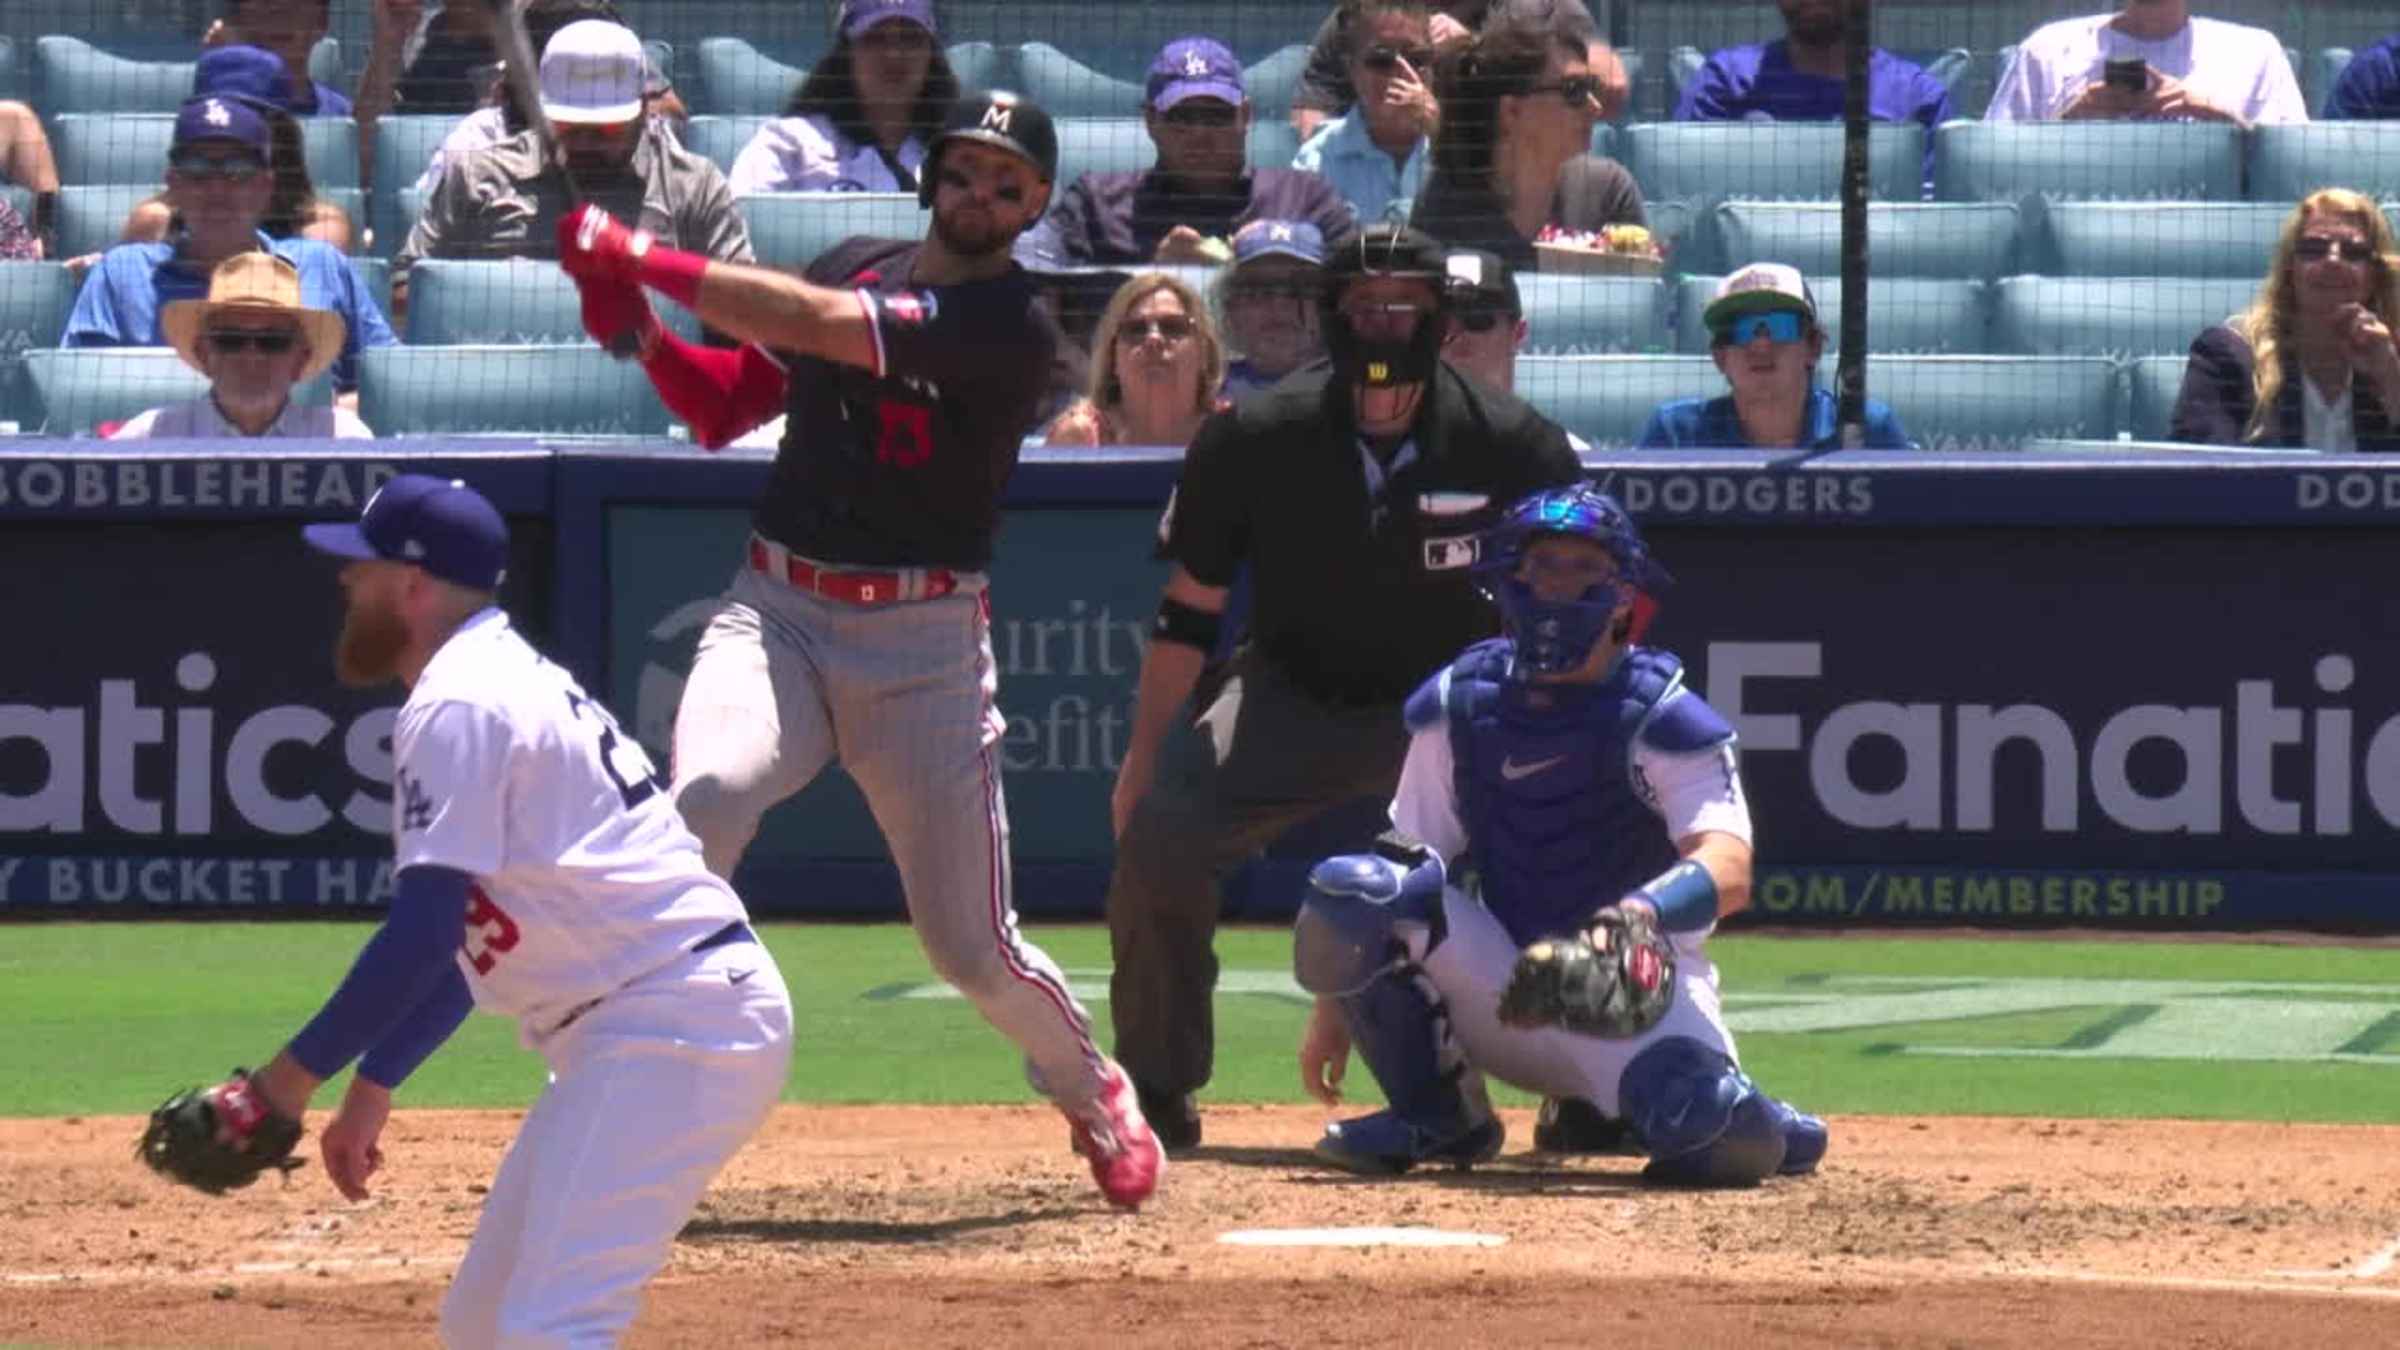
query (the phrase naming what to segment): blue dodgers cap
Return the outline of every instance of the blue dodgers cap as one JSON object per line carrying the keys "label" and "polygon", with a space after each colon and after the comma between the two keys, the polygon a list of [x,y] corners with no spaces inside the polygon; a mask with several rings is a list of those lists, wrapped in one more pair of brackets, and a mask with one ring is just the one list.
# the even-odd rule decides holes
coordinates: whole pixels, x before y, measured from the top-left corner
{"label": "blue dodgers cap", "polygon": [[508,551],[508,530],[496,507],[462,480],[402,473],[387,481],[367,502],[357,522],[311,524],[302,529],[307,543],[322,552],[352,560],[381,560],[414,564],[435,577],[472,590],[496,590],[504,578]]}
{"label": "blue dodgers cap", "polygon": [[1239,106],[1246,101],[1243,71],[1235,55],[1220,41],[1203,36],[1184,36],[1165,44],[1150,67],[1145,93],[1150,107],[1161,111],[1192,97],[1211,97]]}
{"label": "blue dodgers cap", "polygon": [[245,100],[263,111],[290,112],[294,92],[289,72],[281,57],[259,46],[230,45],[207,49],[197,61],[191,94],[194,99],[213,96]]}
{"label": "blue dodgers cap", "polygon": [[843,36],[854,40],[872,28],[888,21],[910,22],[938,38],[939,30],[933,0],[844,0],[839,9],[838,25]]}
{"label": "blue dodgers cap", "polygon": [[1322,231],[1315,225],[1307,222],[1283,219],[1259,219],[1242,226],[1233,237],[1234,261],[1235,266],[1266,256],[1287,256],[1310,264],[1323,265],[1326,255]]}
{"label": "blue dodgers cap", "polygon": [[269,131],[264,115],[247,101],[237,97],[208,96],[189,100],[182,105],[176,120],[171,146],[178,147],[204,141],[227,141],[240,144],[252,150],[264,161],[271,156]]}

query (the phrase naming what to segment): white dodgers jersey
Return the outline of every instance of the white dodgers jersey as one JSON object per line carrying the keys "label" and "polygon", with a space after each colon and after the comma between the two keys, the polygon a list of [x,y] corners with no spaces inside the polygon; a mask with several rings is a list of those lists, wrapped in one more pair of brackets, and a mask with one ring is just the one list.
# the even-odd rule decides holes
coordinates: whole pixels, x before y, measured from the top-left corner
{"label": "white dodgers jersey", "polygon": [[394,736],[396,864],[451,867],[473,878],[461,956],[477,1005],[518,1019],[530,1045],[581,1007],[668,963],[698,942],[747,915],[731,887],[706,869],[701,848],[645,752],[563,669],[541,657],[494,607],[471,618],[436,651],[398,715]]}

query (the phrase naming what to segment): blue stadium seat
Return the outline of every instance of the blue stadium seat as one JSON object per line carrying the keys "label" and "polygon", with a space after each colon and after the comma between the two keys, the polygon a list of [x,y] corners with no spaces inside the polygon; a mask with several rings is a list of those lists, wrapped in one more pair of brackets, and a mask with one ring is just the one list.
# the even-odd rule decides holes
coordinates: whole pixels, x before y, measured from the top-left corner
{"label": "blue stadium seat", "polygon": [[348,93],[353,87],[352,72],[348,69],[341,41],[330,33],[312,46],[307,63],[307,77]]}
{"label": "blue stadium seat", "polygon": [[1724,379],[1707,357],[1661,355],[1603,356],[1522,356],[1516,362],[1516,394],[1561,425],[1583,436],[1599,449],[1620,449],[1631,445],[1653,410],[1662,402],[1681,397],[1720,394],[1726,389]]}
{"label": "blue stadium seat", "polygon": [[1059,190],[1084,173],[1146,170],[1155,162],[1156,152],[1143,120],[1138,117],[1115,118],[1061,118],[1056,123],[1060,145]]}
{"label": "blue stadium seat", "polygon": [[[62,183],[83,185],[138,183],[154,185],[162,183],[175,120],[172,114],[84,113],[57,116],[51,123],[50,134]],[[308,118],[301,121],[304,156],[312,182],[320,189],[359,186],[358,129],[348,118]]]}
{"label": "blue stadium seat", "polygon": [[764,114],[712,115],[694,116],[688,120],[681,139],[686,148],[712,161],[722,170],[730,171],[734,160],[756,135],[759,128],[774,119]]}
{"label": "blue stadium seat", "polygon": [[0,99],[28,100],[32,93],[19,59],[17,42],[11,37],[0,35]]}
{"label": "blue stadium seat", "polygon": [[1297,83],[1306,66],[1309,48],[1304,41],[1283,46],[1245,71],[1245,84],[1257,117],[1281,121],[1287,118]]}
{"label": "blue stadium seat", "polygon": [[1870,356],[1867,365],[1868,392],[1894,408],[1908,434],[1928,450],[2011,449],[2030,439],[2106,439],[2115,436],[2119,424],[2117,363],[2098,357],[1953,356]]}
{"label": "blue stadium seat", "polygon": [[196,40],[170,43],[142,42],[107,51],[83,39],[56,33],[37,38],[34,45],[34,83],[40,94],[42,109],[50,116],[83,112],[173,112],[189,97],[199,48]]}
{"label": "blue stadium seat", "polygon": [[1098,70],[1046,41],[1029,41],[1016,49],[1017,80],[1020,91],[1057,118],[1115,118],[1138,117],[1144,109],[1144,85],[1140,79],[1126,79]]}
{"label": "blue stadium seat", "polygon": [[1589,147],[1590,153],[1610,158],[1619,158],[1622,147],[1623,129],[1614,123],[1598,122],[1594,127]]}
{"label": "blue stadium seat", "polygon": [[27,380],[23,357],[30,350],[56,347],[79,288],[79,278],[55,261],[35,262],[0,262],[0,422],[16,422],[19,430],[30,431],[39,426],[42,418]]}
{"label": "blue stadium seat", "polygon": [[[756,43],[745,37],[715,35],[698,40],[695,53],[696,80],[687,105],[693,114],[726,115],[778,115],[814,64],[828,51],[828,44],[814,36],[814,25],[793,25],[785,31],[809,32],[809,37],[795,41]],[[944,53],[963,90],[987,89],[1005,81],[1004,53],[989,41],[950,43]]]}
{"label": "blue stadium seat", "polygon": [[1653,201],[1645,203],[1645,211],[1654,239],[1666,250],[1666,269],[1677,272],[1723,272],[1725,265],[1711,214],[1704,208],[1694,203]]}
{"label": "blue stadium seat", "polygon": [[2304,96],[2312,117],[2323,117],[2331,95],[2356,53],[2350,47],[2332,47],[2318,50],[2310,54],[2300,71]]}
{"label": "blue stadium seat", "polygon": [[361,357],[360,414],[379,436],[509,434],[664,436],[670,419],[638,363],[617,361],[595,346],[486,346],[392,347],[368,349]]}
{"label": "blue stadium seat", "polygon": [[1542,354],[1662,353],[1668,350],[1671,335],[1663,314],[1664,291],[1656,278],[1590,276],[1528,273],[1517,277],[1528,323],[1527,352]]}
{"label": "blue stadium seat", "polygon": [[1290,168],[1301,142],[1285,116],[1271,117],[1261,113],[1254,117],[1246,139],[1247,163],[1254,168]]}
{"label": "blue stadium seat", "polygon": [[[1981,280],[1876,276],[1869,282],[1869,346],[1874,352],[1901,354],[1977,354],[1991,351],[1988,288]],[[1679,351],[1708,354],[1711,343],[1701,317],[1721,277],[1689,276],[1676,288],[1674,325]],[[1808,281],[1818,303],[1820,321],[1829,333],[1829,351],[1838,346],[1844,306],[1839,275],[1812,275]]]}
{"label": "blue stadium seat", "polygon": [[2036,197],[2096,200],[2240,200],[2242,179],[2242,131],[2235,126],[2209,123],[1958,122],[1946,124],[1937,130],[1937,199],[1945,201],[2012,201]]}
{"label": "blue stadium seat", "polygon": [[[1837,123],[1668,123],[1633,124],[1622,131],[1620,158],[1635,175],[1647,200],[1690,200],[1710,202],[1737,196],[1752,199],[1827,200],[1839,198],[1844,151],[1842,126]],[[1912,201],[1922,198],[1924,128],[1911,124],[1877,124],[1870,131],[1870,193],[1881,200]]]}
{"label": "blue stadium seat", "polygon": [[2400,121],[2319,123],[2257,127],[2250,133],[2249,199],[2290,205],[2322,187],[2346,187],[2379,199],[2400,198]]}
{"label": "blue stadium seat", "polygon": [[[588,341],[581,320],[579,295],[572,282],[552,261],[522,259],[488,260],[425,259],[411,267],[405,341],[413,345],[577,345]],[[698,337],[697,319],[674,302],[652,295],[653,305],[669,328],[688,338]]]}
{"label": "blue stadium seat", "polygon": [[2134,440],[2161,441],[2169,439],[2173,412],[2183,380],[2188,358],[2184,355],[2160,355],[2143,357],[2128,363],[2126,371],[2129,405],[2128,423]]}
{"label": "blue stadium seat", "polygon": [[[37,425],[49,436],[88,436],[102,422],[120,422],[150,408],[205,394],[208,382],[168,347],[149,348],[36,349],[24,355],[32,393],[32,408],[25,422],[29,431]],[[304,404],[323,405],[331,399],[330,375],[322,375],[295,390],[295,398]]]}
{"label": "blue stadium seat", "polygon": [[2029,266],[2046,273],[2068,276],[2264,277],[2289,203],[2055,202],[2044,204],[2040,246],[2030,249]]}
{"label": "blue stadium seat", "polygon": [[369,223],[374,232],[374,252],[387,258],[398,250],[416,216],[418,203],[408,194],[437,149],[461,118],[452,114],[388,115],[375,122],[372,173],[373,181]]}
{"label": "blue stadium seat", "polygon": [[[2020,216],[2017,206],[2007,203],[1927,203],[1923,202],[1870,203],[1868,220],[1870,265],[1874,276],[1988,279],[2007,274],[2016,263]],[[1837,275],[1841,268],[1841,208],[1837,202],[1796,203],[1733,201],[1716,207],[1714,225],[1728,268],[1756,261],[1785,262],[1807,273]]]}
{"label": "blue stadium seat", "polygon": [[[124,225],[134,206],[160,193],[159,185],[140,183],[90,184],[63,187],[59,193],[56,221],[59,255],[69,258],[106,249],[121,241]],[[355,227],[365,219],[366,205],[363,192],[356,188],[320,188],[317,196],[347,211]]]}
{"label": "blue stadium seat", "polygon": [[2221,322],[2250,303],[2259,287],[2258,278],[2132,277],[2054,277],[2027,275],[2004,279],[1995,289],[1993,328],[1996,352],[2024,355],[2095,355],[2119,357],[2185,352],[2201,330]]}
{"label": "blue stadium seat", "polygon": [[857,235],[907,239],[921,238],[925,228],[924,217],[914,194],[872,194],[839,192],[764,194],[741,197],[736,204],[749,228],[753,247],[762,264],[799,269],[840,240]]}

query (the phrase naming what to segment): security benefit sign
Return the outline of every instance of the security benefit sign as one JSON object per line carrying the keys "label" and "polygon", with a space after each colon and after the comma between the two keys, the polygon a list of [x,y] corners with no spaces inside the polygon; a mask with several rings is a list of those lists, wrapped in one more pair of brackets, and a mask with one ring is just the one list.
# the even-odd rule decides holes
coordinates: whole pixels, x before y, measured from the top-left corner
{"label": "security benefit sign", "polygon": [[2400,635],[2387,622],[2390,536],[2371,531],[2263,529],[1712,531],[1658,529],[1652,542],[1678,580],[1652,636],[1693,666],[1692,681],[1737,728],[1760,849],[1759,917],[1780,922],[2097,925],[2173,929],[2305,923],[2400,928]]}
{"label": "security benefit sign", "polygon": [[[306,549],[293,520],[49,523],[19,520],[7,524],[0,573],[11,637],[0,671],[0,903],[10,908],[355,906],[389,899],[393,718],[403,694],[397,684],[369,692],[341,688],[331,670],[343,605],[334,562]],[[519,554],[547,551],[546,531],[520,529]],[[522,606],[537,634],[547,602],[532,594]]]}
{"label": "security benefit sign", "polygon": [[[1038,881],[1051,868],[1071,869],[1088,912],[1109,857],[1108,798],[1128,738],[1134,686],[1165,569],[1148,557],[1157,521],[1153,510],[1019,510],[1012,512],[1003,531],[990,587],[991,635],[1004,728],[992,749],[1002,776],[1022,908],[1038,912],[1068,902],[1065,891]],[[747,510],[628,504],[607,509],[609,595],[606,687],[659,764],[668,763],[675,717],[698,641],[742,557],[750,529]],[[851,779],[830,766],[805,790],[768,814],[736,877],[753,907],[856,913],[897,910],[884,836]],[[922,825],[945,835],[961,824],[933,819]],[[894,724],[882,730],[905,739],[911,729]],[[858,623],[872,623],[873,610],[859,610]]]}

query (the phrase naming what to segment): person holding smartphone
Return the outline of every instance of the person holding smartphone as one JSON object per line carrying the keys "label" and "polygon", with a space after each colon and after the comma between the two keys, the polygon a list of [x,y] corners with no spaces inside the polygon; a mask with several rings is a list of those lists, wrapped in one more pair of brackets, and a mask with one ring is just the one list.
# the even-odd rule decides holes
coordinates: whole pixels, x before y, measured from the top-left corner
{"label": "person holding smartphone", "polygon": [[1324,176],[1350,204],[1361,223],[1404,222],[1425,178],[1432,135],[1440,124],[1440,107],[1431,87],[1435,49],[1431,35],[1432,9],[1424,0],[1366,0],[1350,27],[1349,79],[1358,98],[1349,111],[1319,126],[1298,151],[1292,167]]}
{"label": "person holding smartphone", "polygon": [[2281,39],[2268,30],[2190,14],[2189,0],[2129,0],[2119,12],[2060,20],[2038,28],[2024,39],[2002,74],[1986,114],[1990,121],[2086,120],[2214,121],[2246,126],[2309,121],[2306,105]]}

